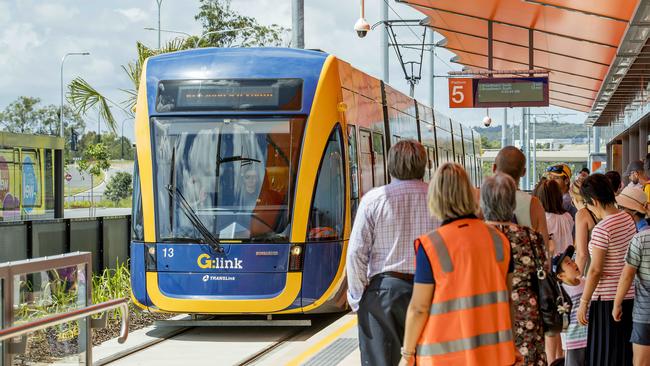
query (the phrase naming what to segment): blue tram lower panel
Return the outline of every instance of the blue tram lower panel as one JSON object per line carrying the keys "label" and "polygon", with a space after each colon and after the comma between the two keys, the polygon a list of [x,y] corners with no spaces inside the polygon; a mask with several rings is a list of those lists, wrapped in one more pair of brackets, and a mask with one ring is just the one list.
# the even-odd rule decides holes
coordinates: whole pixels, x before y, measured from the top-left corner
{"label": "blue tram lower panel", "polygon": [[[146,292],[145,271],[157,271],[159,289],[167,297],[181,299],[199,298],[216,300],[265,299],[277,297],[285,289],[291,244],[223,244],[224,253],[216,253],[206,244],[170,243],[160,243],[149,245],[133,242],[131,248],[131,265],[133,280],[133,293],[135,298],[144,305],[153,306]],[[321,298],[335,279],[342,258],[343,242],[305,243],[303,273],[301,291],[294,302],[287,309],[311,305]],[[343,310],[341,306],[328,303],[320,310],[327,311],[336,311]],[[151,260],[155,258],[154,268],[151,267]],[[148,265],[146,257],[151,258]]]}
{"label": "blue tram lower panel", "polygon": [[335,277],[341,260],[343,246],[343,242],[328,242],[326,243],[311,243],[307,244],[305,249],[303,273],[302,292],[302,306],[306,306],[311,304],[322,296],[331,284]]}
{"label": "blue tram lower panel", "polygon": [[237,273],[286,273],[288,268],[288,261],[290,244],[243,244],[221,245],[224,250],[223,254],[214,253],[208,245],[202,244],[180,244],[158,243],[156,249],[157,272],[184,272]]}

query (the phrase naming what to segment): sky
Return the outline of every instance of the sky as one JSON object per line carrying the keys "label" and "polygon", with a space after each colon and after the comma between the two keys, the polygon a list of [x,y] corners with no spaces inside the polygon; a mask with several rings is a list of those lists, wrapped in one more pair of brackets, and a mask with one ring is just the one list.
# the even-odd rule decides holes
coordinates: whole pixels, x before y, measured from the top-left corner
{"label": "sky", "polygon": [[[126,95],[120,89],[130,88],[130,81],[120,67],[135,58],[135,41],[141,41],[150,46],[157,46],[157,32],[144,30],[145,27],[157,27],[157,0],[0,0],[0,71],[0,110],[20,96],[40,97],[43,103],[60,105],[60,69],[62,56],[68,52],[90,52],[90,56],[74,56],[67,59],[64,66],[64,84],[78,76],[87,80],[90,84],[116,102],[124,100]],[[359,0],[305,0],[305,48],[315,48],[331,53],[373,76],[381,77],[380,52],[380,29],[373,30],[364,38],[358,38],[352,27],[359,16]],[[262,24],[277,24],[291,29],[291,0],[232,0],[230,6],[241,14],[254,17]],[[161,28],[195,34],[201,34],[201,26],[194,18],[199,6],[199,0],[163,0],[161,7]],[[479,126],[486,113],[486,109],[449,109],[447,79],[438,76],[435,80],[435,108],[455,119],[471,126]],[[408,86],[394,50],[390,49],[390,84],[408,95]],[[436,49],[435,75],[444,76],[451,70],[460,70],[461,66],[448,61],[454,54],[442,49]],[[415,98],[429,104],[429,87],[432,79],[428,61],[425,55],[421,82],[415,87]],[[389,19],[421,19],[423,15],[409,7],[391,0],[387,0],[390,7]],[[583,123],[586,115],[580,112],[554,107],[536,109],[533,113],[571,113],[561,119],[566,122]],[[366,1],[366,18],[371,25],[380,20],[380,1]],[[398,35],[401,41],[416,42],[421,29],[404,29]],[[503,109],[492,109],[493,126],[502,124]],[[97,117],[91,112],[86,118],[87,129],[97,130]],[[508,115],[510,124],[521,119],[521,109],[510,109]],[[133,136],[131,121],[125,120],[124,132],[129,138]],[[179,35],[162,33],[163,42]],[[119,125],[127,116],[116,111]],[[406,56],[417,57],[415,53],[408,51]],[[437,33],[434,40],[443,39]]]}

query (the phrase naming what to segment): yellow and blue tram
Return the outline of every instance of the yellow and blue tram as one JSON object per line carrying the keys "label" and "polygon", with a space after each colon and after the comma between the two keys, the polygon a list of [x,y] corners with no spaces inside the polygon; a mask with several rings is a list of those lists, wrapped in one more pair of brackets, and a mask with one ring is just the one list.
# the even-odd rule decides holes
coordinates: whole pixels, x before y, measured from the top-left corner
{"label": "yellow and blue tram", "polygon": [[153,311],[212,314],[269,314],[335,312],[345,310],[345,253],[354,214],[361,196],[370,189],[387,183],[386,154],[390,146],[401,139],[417,139],[426,146],[430,162],[426,180],[440,163],[454,161],[463,164],[476,184],[480,180],[479,136],[470,129],[420,103],[330,54],[317,51],[277,48],[205,48],[150,57],[143,68],[136,109],[136,133],[137,155],[134,180],[131,256],[132,298],[140,307]]}

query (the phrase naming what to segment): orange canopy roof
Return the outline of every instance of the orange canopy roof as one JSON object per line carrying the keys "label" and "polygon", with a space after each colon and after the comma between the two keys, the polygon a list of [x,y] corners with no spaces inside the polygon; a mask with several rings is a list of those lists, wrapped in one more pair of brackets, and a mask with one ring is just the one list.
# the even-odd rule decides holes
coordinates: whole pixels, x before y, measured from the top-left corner
{"label": "orange canopy roof", "polygon": [[533,69],[545,69],[549,71],[550,104],[586,112],[591,110],[619,46],[638,5],[640,0],[412,0],[395,0],[410,5],[429,17],[429,25],[447,38],[445,47],[458,56],[454,61],[474,69],[488,70],[488,22],[492,20],[493,70],[529,70],[529,46],[532,40]]}

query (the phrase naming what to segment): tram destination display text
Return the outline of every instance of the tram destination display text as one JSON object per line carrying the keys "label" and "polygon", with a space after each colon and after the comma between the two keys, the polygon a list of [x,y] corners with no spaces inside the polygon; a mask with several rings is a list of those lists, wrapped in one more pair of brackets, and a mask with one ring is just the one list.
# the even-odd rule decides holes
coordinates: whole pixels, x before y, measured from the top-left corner
{"label": "tram destination display text", "polygon": [[302,79],[249,79],[237,80],[231,79],[221,80],[196,80],[162,81],[158,84],[158,92],[156,106],[156,112],[196,111],[216,110],[220,111],[257,110],[300,110],[302,103]]}

